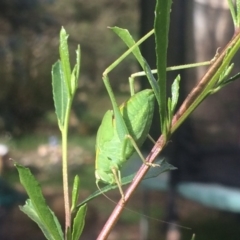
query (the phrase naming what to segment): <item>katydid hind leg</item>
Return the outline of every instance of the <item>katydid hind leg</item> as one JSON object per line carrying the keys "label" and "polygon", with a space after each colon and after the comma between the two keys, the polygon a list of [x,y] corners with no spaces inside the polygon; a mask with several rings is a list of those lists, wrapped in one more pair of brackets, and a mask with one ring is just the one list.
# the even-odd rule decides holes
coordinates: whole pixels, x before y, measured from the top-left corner
{"label": "katydid hind leg", "polygon": [[[98,179],[96,182],[97,189],[98,187],[99,192],[102,192],[100,193],[108,199],[108,200],[117,205],[118,203],[113,200],[104,193],[100,187],[98,183],[99,181]],[[125,202],[125,198],[123,192],[121,188],[118,189],[120,190],[121,189],[120,193],[121,195],[121,199],[123,203]]]}
{"label": "katydid hind leg", "polygon": [[[146,162],[144,157],[141,152],[138,146],[137,145],[137,144],[133,138],[129,133],[128,135],[126,135],[122,143],[123,144],[121,156],[122,156],[122,159],[125,159],[125,155],[126,151],[129,141],[130,141],[136,151],[140,157],[141,159],[144,163],[144,164],[149,165],[154,167],[156,166],[160,166],[157,164],[150,163],[152,164]],[[148,134],[148,138],[155,144],[155,142],[153,138]]]}
{"label": "katydid hind leg", "polygon": [[149,133],[147,136],[150,141],[154,144],[156,144],[156,142]]}
{"label": "katydid hind leg", "polygon": [[140,149],[139,148],[137,144],[131,135],[126,135],[126,137],[130,142],[131,140],[131,143],[141,159],[145,165],[147,165],[153,167],[160,167],[160,165],[159,164],[151,163],[147,162],[142,154]]}
{"label": "katydid hind leg", "polygon": [[125,198],[122,187],[121,180],[121,172],[115,168],[112,168],[112,172],[115,179],[115,181],[118,187],[122,198],[122,202],[124,203],[125,202]]}

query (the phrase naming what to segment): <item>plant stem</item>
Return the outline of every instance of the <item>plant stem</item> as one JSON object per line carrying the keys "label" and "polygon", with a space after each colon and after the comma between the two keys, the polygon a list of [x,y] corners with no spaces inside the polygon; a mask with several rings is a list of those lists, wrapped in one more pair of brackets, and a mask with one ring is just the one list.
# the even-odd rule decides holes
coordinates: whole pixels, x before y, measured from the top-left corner
{"label": "plant stem", "polygon": [[68,183],[68,173],[67,156],[67,139],[66,135],[67,135],[66,131],[64,131],[62,141],[63,139],[62,146],[62,154],[63,152],[62,161],[62,165],[63,183],[64,200],[65,212],[65,234],[67,234],[67,230],[70,226],[71,221],[70,210],[69,196]]}
{"label": "plant stem", "polygon": [[71,225],[71,220],[70,203],[69,198],[68,179],[68,174],[67,149],[68,129],[68,124],[70,109],[71,104],[68,104],[65,121],[63,128],[61,129],[62,135],[62,164],[63,184],[63,191],[64,197],[65,217],[65,239],[67,239],[67,232]]}

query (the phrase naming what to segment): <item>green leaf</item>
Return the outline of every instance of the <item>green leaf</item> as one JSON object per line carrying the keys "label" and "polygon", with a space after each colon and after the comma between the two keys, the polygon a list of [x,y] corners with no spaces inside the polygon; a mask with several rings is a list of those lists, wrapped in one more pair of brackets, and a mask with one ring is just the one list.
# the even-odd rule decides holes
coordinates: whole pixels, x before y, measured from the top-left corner
{"label": "green leaf", "polygon": [[159,87],[156,80],[155,79],[153,75],[150,67],[146,61],[144,59],[144,70],[151,86],[153,90],[157,100],[159,108],[160,106],[160,100],[161,102],[160,96],[160,92]]}
{"label": "green leaf", "polygon": [[233,0],[228,0],[228,3],[229,7],[232,17],[234,24],[235,28],[237,25],[237,16],[235,10],[234,5],[232,1]]}
{"label": "green leaf", "polygon": [[143,57],[139,49],[138,44],[139,46],[139,42],[143,41],[141,38],[138,42],[138,43],[136,43],[127,29],[123,29],[118,27],[112,27],[111,29],[115,32],[132,51],[132,52],[138,61],[140,65],[146,74],[146,75],[151,86],[155,94],[158,104],[160,104],[160,92],[159,87],[151,71],[151,69],[146,61]]}
{"label": "green leaf", "polygon": [[168,121],[169,119],[168,123],[168,127],[171,122],[173,116],[173,112],[171,111],[172,105],[172,100],[169,96],[168,101]]}
{"label": "green leaf", "polygon": [[155,17],[154,26],[155,34],[156,50],[157,68],[158,80],[160,92],[160,109],[161,129],[164,136],[166,137],[168,133],[167,124],[168,121],[167,116],[167,110],[166,81],[166,77],[167,59],[168,37],[170,18],[170,13],[172,1],[170,0],[157,0],[155,11]]}
{"label": "green leaf", "polygon": [[52,70],[52,78],[53,96],[56,114],[59,122],[61,125],[62,127],[64,124],[65,118],[69,96],[67,89],[66,83],[64,79],[64,73],[63,75],[62,65],[60,61],[58,61],[53,65]]}
{"label": "green leaf", "polygon": [[168,98],[168,121],[165,123],[169,130],[171,128],[171,124],[175,109],[177,105],[179,96],[179,88],[180,78],[181,80],[180,75],[177,75],[177,76],[172,84],[171,89],[172,98]]}
{"label": "green leaf", "polygon": [[[127,29],[123,29],[118,27],[113,27],[109,29],[111,29],[118,35],[129,48],[133,47],[136,43]],[[135,46],[132,52],[136,58],[143,69],[144,69],[144,60],[142,55],[138,46]]]}
{"label": "green leaf", "polygon": [[71,94],[72,90],[70,89],[71,85],[71,70],[69,56],[68,45],[67,40],[69,35],[68,35],[63,27],[62,28],[60,32],[60,45],[59,47],[60,57],[62,65],[63,72],[64,76],[64,80],[66,84],[68,93]]}
{"label": "green leaf", "polygon": [[218,82],[216,87],[215,87],[208,92],[211,94],[213,94],[217,92],[230,83],[234,81],[239,79],[240,77],[240,73],[238,73],[235,75],[229,78],[228,77],[228,76],[230,73],[232,69],[234,64],[231,64],[224,73],[223,76],[221,76]]}
{"label": "green leaf", "polygon": [[236,28],[239,28],[240,26],[240,0],[236,0],[237,12],[236,10],[237,14],[237,19]]}
{"label": "green leaf", "polygon": [[239,80],[240,78],[240,72],[238,73],[237,74],[233,76],[228,79],[224,80],[222,83],[224,86],[236,80]]}
{"label": "green leaf", "polygon": [[[174,114],[175,109],[177,105],[179,96],[179,88],[180,78],[181,80],[180,75],[177,75],[177,76],[174,81],[172,85],[171,92],[172,94],[171,109],[172,114]],[[171,122],[171,119],[170,120]]]}
{"label": "green leaf", "polygon": [[80,57],[81,59],[80,45],[78,45],[78,48],[76,52],[76,63],[72,72],[71,77],[71,92],[72,96],[73,96],[77,88],[78,84],[79,75],[80,69]]}
{"label": "green leaf", "polygon": [[[146,175],[145,174],[144,180],[147,179],[156,177],[160,174],[167,171],[173,170],[177,169],[175,167],[168,163],[165,159],[160,159],[162,160],[155,162],[161,166],[159,167],[154,167],[150,168]],[[102,194],[114,189],[118,188],[119,187],[115,184],[116,185],[108,185],[96,191],[88,197],[77,206],[77,208],[88,202],[93,199]],[[121,180],[122,186],[128,184],[132,181],[136,174],[137,173],[134,173],[130,175],[122,178]]]}
{"label": "green leaf", "polygon": [[87,205],[85,204],[79,208],[76,215],[74,219],[73,225],[72,240],[78,240],[80,237],[82,233],[84,227],[86,214],[87,210]]}
{"label": "green leaf", "polygon": [[[39,227],[42,231],[46,238],[50,240],[53,239],[55,239],[46,227],[44,223],[41,220],[36,210],[33,205],[31,200],[29,199],[25,202],[27,203],[23,206],[20,206],[20,210],[26,214],[27,215],[35,222],[36,222]],[[53,218],[54,218],[60,232],[61,232],[61,227],[56,217],[53,212],[49,209],[49,210],[52,214]],[[62,237],[56,239],[63,239],[63,234]]]}
{"label": "green leaf", "polygon": [[26,205],[21,208],[22,211],[26,213],[29,217],[37,223],[42,230],[47,239],[52,240],[63,240],[63,235],[61,227],[57,219],[54,214],[47,205],[41,191],[39,184],[31,173],[29,169],[22,166],[16,163],[14,164],[18,171],[21,183],[24,187],[26,191],[30,198],[31,199],[27,201]]}
{"label": "green leaf", "polygon": [[78,175],[76,175],[74,179],[74,182],[72,192],[72,201],[71,212],[73,212],[76,206],[78,200],[79,194],[79,190],[80,180]]}

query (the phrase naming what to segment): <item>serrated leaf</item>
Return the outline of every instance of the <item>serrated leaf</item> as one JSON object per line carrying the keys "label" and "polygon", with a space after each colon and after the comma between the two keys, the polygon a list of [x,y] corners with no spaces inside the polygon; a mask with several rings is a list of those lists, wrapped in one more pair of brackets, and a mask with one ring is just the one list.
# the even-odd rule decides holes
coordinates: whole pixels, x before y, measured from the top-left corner
{"label": "serrated leaf", "polygon": [[52,79],[53,95],[55,110],[58,120],[62,127],[64,124],[67,107],[69,96],[69,94],[67,90],[66,81],[64,80],[64,76],[62,68],[62,65],[60,61],[58,61],[53,65],[52,70]]}
{"label": "serrated leaf", "polygon": [[72,192],[72,201],[71,212],[73,212],[77,204],[79,194],[79,190],[80,180],[78,175],[76,175],[74,179],[74,182]]}
{"label": "serrated leaf", "polygon": [[[159,160],[161,161],[157,161],[155,162],[161,166],[159,167],[150,168],[146,175],[145,174],[144,180],[147,179],[156,177],[160,174],[167,171],[173,170],[177,169],[172,165],[170,164],[164,159]],[[115,184],[116,185],[108,185],[96,191],[79,204],[78,204],[77,208],[88,202],[93,199],[102,194],[114,189],[118,188],[119,187]],[[130,175],[122,178],[121,180],[122,186],[131,183],[136,174],[137,173],[134,173]]]}
{"label": "serrated leaf", "polygon": [[49,240],[61,240],[63,239],[63,235],[61,227],[58,220],[57,219],[54,214],[47,205],[38,182],[37,181],[31,173],[29,169],[22,166],[16,163],[14,164],[18,171],[20,179],[21,184],[23,185],[27,193],[30,198],[30,203],[28,200],[27,205],[26,205],[21,209],[25,212],[44,230],[44,235],[47,235]]}
{"label": "serrated leaf", "polygon": [[81,52],[80,45],[78,45],[78,49],[76,51],[76,62],[77,68],[76,75],[76,79],[80,78],[79,77],[80,70],[81,64],[80,59],[81,61]]}
{"label": "serrated leaf", "polygon": [[64,80],[66,84],[67,90],[70,95],[71,92],[71,88],[70,90],[71,82],[71,70],[69,56],[68,45],[67,40],[69,35],[68,35],[63,27],[62,28],[60,32],[60,45],[59,47],[60,57],[62,65],[63,72],[64,76]]}
{"label": "serrated leaf", "polygon": [[[32,204],[31,200],[29,199],[25,202],[27,203],[23,206],[20,206],[20,210],[23,212],[37,224],[42,231],[45,237],[49,240],[55,239],[52,235],[48,230],[44,224],[39,217],[36,210]],[[58,224],[58,227],[61,232],[61,227],[58,221],[55,222]],[[49,209],[49,210],[52,214],[55,219],[56,219],[56,217],[53,212]],[[63,237],[59,239],[63,239]]]}
{"label": "serrated leaf", "polygon": [[73,69],[71,76],[71,92],[72,96],[73,96],[76,90],[78,85],[78,81],[80,69],[80,57],[81,59],[80,45],[78,45],[78,48],[76,52],[76,63]]}
{"label": "serrated leaf", "polygon": [[85,218],[87,210],[87,205],[85,204],[79,208],[74,219],[73,225],[72,236],[72,240],[78,240],[80,237],[82,233],[84,226],[85,222]]}

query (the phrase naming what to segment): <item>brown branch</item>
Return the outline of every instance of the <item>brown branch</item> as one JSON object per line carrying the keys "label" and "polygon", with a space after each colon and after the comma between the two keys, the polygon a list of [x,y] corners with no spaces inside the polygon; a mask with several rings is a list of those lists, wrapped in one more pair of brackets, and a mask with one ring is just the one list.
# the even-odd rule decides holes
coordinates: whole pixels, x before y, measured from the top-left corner
{"label": "brown branch", "polygon": [[189,94],[177,112],[174,116],[172,122],[172,127],[171,132],[174,132],[179,126],[179,122],[184,114],[194,102],[197,98],[203,91],[208,84],[210,80],[214,75],[216,73],[218,69],[221,65],[225,56],[226,56],[227,52],[230,47],[234,46],[239,39],[240,35],[239,31],[235,33],[233,37],[229,42],[224,48],[219,55],[216,56],[214,61],[207,71],[206,73]]}

